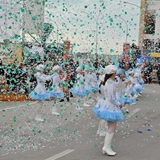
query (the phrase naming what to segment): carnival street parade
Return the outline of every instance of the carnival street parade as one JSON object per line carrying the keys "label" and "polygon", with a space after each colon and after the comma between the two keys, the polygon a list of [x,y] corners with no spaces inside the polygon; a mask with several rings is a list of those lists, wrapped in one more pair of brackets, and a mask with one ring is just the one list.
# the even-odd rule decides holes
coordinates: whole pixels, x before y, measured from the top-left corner
{"label": "carnival street parade", "polygon": [[[20,24],[19,35],[12,31],[12,37],[10,31],[2,25],[0,27],[1,36],[0,51],[0,143],[0,159],[13,160],[20,156],[20,160],[26,159],[33,160],[53,160],[61,158],[67,160],[78,160],[104,159],[109,159],[111,156],[121,160],[134,160],[142,158],[141,154],[146,153],[146,160],[149,151],[144,152],[143,145],[147,148],[151,142],[152,147],[147,149],[153,150],[153,143],[158,143],[159,131],[159,125],[158,121],[159,111],[160,64],[159,56],[160,52],[160,38],[156,27],[153,13],[148,11],[144,12],[141,8],[150,5],[148,1],[142,2],[140,7],[136,4],[130,2],[106,2],[96,0],[95,4],[90,8],[91,4],[85,5],[80,13],[86,15],[88,19],[88,28],[93,28],[92,20],[95,20],[96,28],[92,36],[92,31],[88,31],[85,23],[80,25],[84,30],[78,29],[78,23],[87,22],[86,17],[78,18],[76,12],[72,15],[68,10],[73,4],[68,6],[70,2],[61,0],[56,2],[37,2],[33,5],[34,2],[24,3],[20,9],[23,14],[22,19],[18,23]],[[149,26],[143,28],[141,24],[144,19],[140,16],[139,32],[131,24],[133,20],[132,15],[123,10],[121,15],[109,16],[106,24],[110,23],[110,32],[106,31],[107,35],[111,34],[113,38],[108,39],[102,36],[105,20],[103,15],[107,10],[107,5],[114,6],[113,3],[120,7],[121,6],[131,5],[131,12],[135,11],[132,7],[139,7],[141,15],[145,14],[149,17],[144,24]],[[50,13],[48,18],[53,18],[42,22],[42,7],[46,7],[48,14],[50,10],[50,4],[58,7],[63,6],[63,14],[57,10],[57,16]],[[3,9],[8,5],[13,7],[4,12],[2,17],[7,15],[15,7],[22,3],[10,4],[1,1]],[[136,156],[127,157],[135,148],[140,152]],[[152,33],[153,29],[153,36],[157,33],[154,40],[146,39],[147,35]],[[124,32],[112,30],[112,25],[118,26]],[[37,8],[39,18],[28,7]],[[70,24],[63,22],[69,14],[71,17]],[[4,18],[4,25],[15,24]],[[123,13],[126,17],[132,17],[131,22],[123,18]],[[84,38],[81,34],[86,33],[88,38]],[[85,48],[85,51],[80,52],[80,47]],[[97,12],[89,12],[88,9],[95,10]],[[153,160],[157,160],[158,156],[153,156]],[[121,24],[124,20],[126,27]],[[75,34],[69,37],[70,32]],[[129,24],[132,29],[127,29]],[[160,2],[154,2],[158,6]],[[64,33],[64,27],[68,28]],[[31,18],[28,13],[33,14]],[[77,18],[75,22],[73,15]],[[72,30],[77,27],[76,32]],[[138,37],[140,41],[134,40]],[[58,20],[52,23],[55,18]],[[100,9],[97,10],[98,3]],[[78,36],[77,40],[73,36]],[[72,158],[68,157],[73,154]],[[15,30],[11,26],[11,30]],[[50,38],[50,42],[46,41]],[[43,24],[42,28],[39,26]],[[125,41],[123,35],[125,35]]]}

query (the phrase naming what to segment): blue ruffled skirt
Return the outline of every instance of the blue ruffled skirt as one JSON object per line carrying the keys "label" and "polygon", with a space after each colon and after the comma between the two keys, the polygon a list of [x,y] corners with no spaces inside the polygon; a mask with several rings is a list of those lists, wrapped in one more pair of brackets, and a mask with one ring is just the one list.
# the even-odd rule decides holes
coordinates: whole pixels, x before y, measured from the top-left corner
{"label": "blue ruffled skirt", "polygon": [[56,98],[63,98],[64,97],[64,93],[62,92],[57,92],[47,91],[47,93],[51,96],[49,97]]}
{"label": "blue ruffled skirt", "polygon": [[90,87],[85,87],[84,91],[88,94],[93,92],[92,88]]}
{"label": "blue ruffled skirt", "polygon": [[29,96],[30,98],[38,100],[43,100],[50,99],[50,96],[47,92],[43,94],[38,94],[37,92],[33,91],[29,94]]}
{"label": "blue ruffled skirt", "polygon": [[129,104],[131,104],[136,102],[134,98],[124,97],[124,103]]}
{"label": "blue ruffled skirt", "polygon": [[99,86],[97,84],[96,86],[92,88],[92,90],[97,91],[99,90]]}
{"label": "blue ruffled skirt", "polygon": [[137,94],[137,92],[135,88],[133,88],[131,92],[132,96],[133,95]]}
{"label": "blue ruffled skirt", "polygon": [[87,94],[86,90],[82,91],[76,90],[75,88],[71,88],[70,91],[71,92],[74,94],[75,94],[79,96],[83,97],[87,96]]}
{"label": "blue ruffled skirt", "polygon": [[101,119],[105,119],[104,120],[113,122],[118,121],[119,122],[123,120],[124,118],[124,116],[121,110],[118,112],[115,111],[111,112],[106,109],[105,109],[101,111],[100,110],[101,107],[99,106],[95,106],[92,110],[97,117]]}
{"label": "blue ruffled skirt", "polygon": [[[137,92],[135,88],[134,87],[131,91],[131,95],[133,95],[137,94]],[[126,93],[126,89],[124,89],[125,94]]]}
{"label": "blue ruffled skirt", "polygon": [[87,94],[92,93],[99,90],[99,88],[97,84],[95,87],[85,87],[85,89],[84,89]]}
{"label": "blue ruffled skirt", "polygon": [[136,86],[135,84],[135,88],[137,92],[141,92],[143,89],[143,87],[142,86],[137,84]]}

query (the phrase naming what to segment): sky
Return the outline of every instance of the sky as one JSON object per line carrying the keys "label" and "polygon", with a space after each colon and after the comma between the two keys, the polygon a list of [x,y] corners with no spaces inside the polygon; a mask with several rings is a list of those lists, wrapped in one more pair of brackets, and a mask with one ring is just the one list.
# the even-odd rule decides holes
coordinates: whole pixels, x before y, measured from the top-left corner
{"label": "sky", "polygon": [[[96,53],[96,45],[97,47],[97,54],[122,54],[123,45],[126,41],[126,37],[127,27],[128,25],[128,30],[127,43],[133,43],[138,44],[140,11],[140,8],[129,4],[124,4],[122,0],[49,0],[45,5],[45,22],[51,23],[55,27],[47,42],[57,41],[55,42],[61,43],[68,38],[74,46],[73,52],[87,52]],[[2,4],[0,1],[0,11],[1,15],[0,28],[1,38],[7,38],[14,34],[18,33],[18,30],[22,29],[22,23],[20,19],[23,13],[22,0],[6,0],[7,4]],[[125,0],[128,2],[133,3],[140,6],[140,0]],[[7,10],[8,12],[7,18],[4,17]],[[11,21],[15,19],[17,21],[14,23]],[[21,5],[17,5],[19,1]],[[116,14],[119,17],[115,17]],[[4,22],[7,19],[6,23]]]}
{"label": "sky", "polygon": [[[57,41],[57,34],[58,32],[58,42],[62,42],[64,40],[68,38],[72,44],[75,44],[74,48],[74,52],[90,52],[95,53],[96,49],[96,43],[98,50],[98,54],[104,53],[105,54],[121,54],[123,45],[126,41],[126,37],[127,27],[128,25],[128,30],[127,43],[134,43],[138,45],[139,27],[140,10],[138,7],[128,4],[124,4],[122,0],[49,0],[46,5],[45,12],[45,21],[53,24],[54,29],[50,38],[49,41],[56,39]],[[133,3],[140,6],[140,0],[125,0],[128,2]],[[120,18],[114,16],[116,15],[120,16]]]}

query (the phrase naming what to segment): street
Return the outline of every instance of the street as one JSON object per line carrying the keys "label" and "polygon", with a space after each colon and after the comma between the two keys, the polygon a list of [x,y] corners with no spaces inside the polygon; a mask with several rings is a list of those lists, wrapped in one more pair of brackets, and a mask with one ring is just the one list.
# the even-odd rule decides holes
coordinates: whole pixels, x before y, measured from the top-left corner
{"label": "street", "polygon": [[58,111],[62,114],[58,117],[51,114],[51,110],[53,101],[45,101],[44,111],[42,115],[45,121],[41,123],[34,120],[38,103],[36,101],[24,102],[0,102],[0,160],[77,160],[118,160],[159,160],[160,154],[160,90],[160,86],[157,84],[145,84],[143,93],[136,105],[128,106],[129,114],[126,114],[123,122],[119,123],[112,143],[113,150],[117,152],[117,156],[111,157],[102,154],[102,149],[104,141],[104,137],[100,137],[96,134],[98,127],[99,120],[95,116],[91,110],[95,104],[94,102],[90,107],[83,107],[84,111],[77,111],[75,103],[76,98],[72,98],[70,103],[66,102],[61,102],[58,107]]}

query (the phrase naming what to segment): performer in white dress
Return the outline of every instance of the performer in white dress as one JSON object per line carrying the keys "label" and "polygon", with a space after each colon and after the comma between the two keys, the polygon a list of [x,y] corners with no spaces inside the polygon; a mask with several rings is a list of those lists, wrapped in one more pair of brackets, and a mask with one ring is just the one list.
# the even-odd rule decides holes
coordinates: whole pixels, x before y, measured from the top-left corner
{"label": "performer in white dress", "polygon": [[118,69],[116,75],[115,79],[116,77],[115,84],[117,89],[116,92],[116,97],[119,101],[120,103],[124,103],[124,96],[122,94],[122,81],[125,76],[124,71],[121,70],[123,69]]}
{"label": "performer in white dress", "polygon": [[132,96],[133,85],[130,79],[126,79],[125,83],[126,83],[125,95],[124,99],[124,103],[129,104],[131,105],[136,104],[135,98]]}
{"label": "performer in white dress", "polygon": [[135,86],[135,82],[134,73],[133,71],[129,71],[129,75],[128,79],[130,79],[132,83],[132,89],[131,94],[136,100],[138,96],[137,94],[138,94],[134,86]]}
{"label": "performer in white dress", "polygon": [[123,104],[120,103],[116,97],[116,86],[114,80],[116,75],[117,67],[114,65],[107,65],[109,66],[105,67],[105,77],[103,85],[101,88],[104,88],[104,96],[105,94],[104,100],[100,100],[103,102],[98,102],[96,106],[93,108],[93,112],[94,112],[96,116],[107,121],[108,123],[108,131],[107,131],[104,143],[104,146],[102,150],[104,155],[106,152],[107,154],[112,156],[116,155],[116,151],[115,153],[111,148],[111,143],[117,124],[118,121],[122,121],[124,118],[121,108],[123,107]]}
{"label": "performer in white dress", "polygon": [[86,99],[85,97],[83,106],[85,107],[89,107],[90,106],[89,95],[91,93],[92,93],[91,78],[91,73],[90,75],[91,68],[90,67],[86,67],[85,70],[85,74],[84,78],[85,82],[85,90],[87,94]]}
{"label": "performer in white dress", "polygon": [[61,70],[60,66],[56,65],[57,66],[54,66],[52,70],[53,72],[54,73],[50,76],[52,80],[52,87],[46,92],[49,93],[50,97],[54,98],[55,100],[54,99],[54,104],[52,106],[52,114],[55,115],[59,116],[61,114],[57,112],[57,104],[59,103],[60,99],[64,97],[64,94],[61,88],[60,87],[60,83],[61,83],[65,80],[66,76],[61,80],[60,77],[60,68]]}
{"label": "performer in white dress", "polygon": [[139,77],[138,78],[139,82],[141,85],[144,84],[144,80],[142,78],[142,72],[141,74],[142,70],[142,67],[140,63],[137,63],[136,66],[138,68],[135,69],[135,73],[138,73]]}
{"label": "performer in white dress", "polygon": [[48,76],[44,74],[43,75],[44,65],[40,65],[42,64],[38,65],[37,68],[36,66],[37,72],[34,76],[35,76],[37,80],[37,84],[36,88],[28,95],[33,99],[38,100],[39,107],[38,108],[38,114],[36,116],[35,120],[38,121],[42,122],[45,120],[41,118],[41,114],[43,106],[44,106],[44,102],[43,101],[47,99],[50,99],[50,95],[47,92],[45,86],[45,82],[46,80],[50,80],[50,76]]}
{"label": "performer in white dress", "polygon": [[84,109],[80,106],[82,101],[82,97],[88,96],[87,95],[85,88],[84,76],[83,75],[84,73],[82,68],[80,67],[79,66],[76,70],[77,74],[76,80],[77,82],[78,83],[74,84],[74,87],[70,89],[70,93],[71,92],[76,95],[77,95],[76,106],[77,104],[76,109],[78,110],[82,110]]}
{"label": "performer in white dress", "polygon": [[135,72],[134,77],[135,86],[134,86],[138,94],[138,96],[142,96],[139,94],[141,93],[143,89],[142,85],[140,85],[139,80],[139,75],[140,74],[136,73]]}

